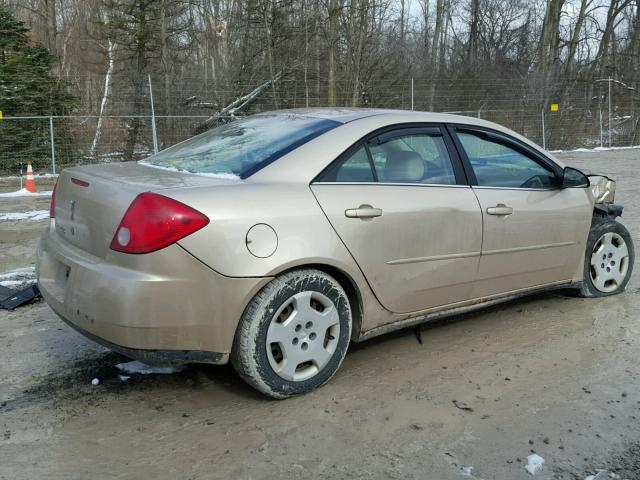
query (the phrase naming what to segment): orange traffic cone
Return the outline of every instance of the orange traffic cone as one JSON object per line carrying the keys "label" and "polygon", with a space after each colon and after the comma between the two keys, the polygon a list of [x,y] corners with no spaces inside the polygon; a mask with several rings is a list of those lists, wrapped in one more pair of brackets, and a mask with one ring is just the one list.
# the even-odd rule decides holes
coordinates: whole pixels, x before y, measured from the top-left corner
{"label": "orange traffic cone", "polygon": [[37,189],[35,180],[31,163],[32,162],[28,161],[27,168],[26,186],[26,190],[30,192],[35,193],[37,192]]}

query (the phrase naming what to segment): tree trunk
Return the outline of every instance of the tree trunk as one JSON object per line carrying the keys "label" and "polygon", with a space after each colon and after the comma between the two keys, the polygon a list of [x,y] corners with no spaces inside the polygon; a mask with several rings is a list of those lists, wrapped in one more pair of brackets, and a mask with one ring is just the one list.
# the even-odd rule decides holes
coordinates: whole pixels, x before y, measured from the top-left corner
{"label": "tree trunk", "polygon": [[163,94],[164,114],[168,115],[170,110],[169,99],[171,88],[170,70],[171,68],[169,56],[168,33],[167,4],[167,0],[161,0],[160,21],[161,65],[162,63],[163,81]]}
{"label": "tree trunk", "polygon": [[467,65],[471,66],[476,63],[478,52],[478,30],[480,19],[480,0],[471,0],[471,15],[469,31],[469,38],[467,52]]}
{"label": "tree trunk", "polygon": [[57,17],[56,0],[45,0],[46,4],[47,18],[47,27],[48,47],[53,53],[57,53],[57,46],[56,42],[57,34]]}
{"label": "tree trunk", "polygon": [[436,83],[438,81],[440,61],[440,54],[442,47],[442,38],[443,24],[445,15],[446,0],[437,0],[436,9],[436,16],[434,32],[432,39],[430,60],[431,62],[431,80],[429,92],[429,110],[433,112],[435,105]]}
{"label": "tree trunk", "polygon": [[335,70],[336,52],[336,45],[337,41],[336,37],[337,23],[339,10],[338,5],[338,0],[329,0],[328,21],[329,32],[328,33],[328,76],[327,99],[327,103],[329,107],[336,106],[336,74]]}
{"label": "tree trunk", "polygon": [[543,72],[549,73],[549,71],[559,59],[559,49],[560,21],[562,9],[565,0],[548,0],[545,14],[541,36],[538,48],[538,62],[539,70]]}
{"label": "tree trunk", "polygon": [[358,105],[359,89],[361,70],[362,54],[364,46],[364,41],[367,34],[368,25],[367,24],[367,20],[368,0],[360,0],[359,5],[359,31],[356,50],[355,52],[354,67],[353,84],[351,104],[354,108]]}
{"label": "tree trunk", "polygon": [[279,103],[275,83],[275,74],[273,54],[273,40],[272,29],[269,22],[271,15],[273,6],[271,0],[268,0],[264,6],[263,19],[266,36],[267,52],[268,63],[271,82],[273,101],[275,109],[279,109]]}
{"label": "tree trunk", "polygon": [[[145,73],[147,68],[148,34],[147,29],[148,27],[147,8],[150,4],[146,3],[141,0],[137,0],[134,8],[136,11],[138,23],[135,35],[135,66],[133,82],[134,87],[133,106],[133,111],[135,115],[140,115],[144,108],[143,102],[145,89],[146,79]],[[132,118],[128,128],[127,140],[124,153],[124,160],[129,161],[134,160],[135,149],[138,139],[141,126],[140,118]]]}
{"label": "tree trunk", "polygon": [[308,81],[309,57],[309,21],[307,9],[307,5],[306,0],[302,0],[301,10],[302,14],[302,18],[304,25],[305,43],[305,47],[303,63],[303,73],[305,96],[305,107],[309,109],[309,85]]}
{"label": "tree trunk", "polygon": [[607,15],[605,26],[594,62],[592,64],[592,72],[595,74],[604,74],[607,67],[613,65],[607,65],[609,59],[615,28],[617,25],[617,17],[631,2],[631,0],[611,0]]}
{"label": "tree trunk", "polygon": [[114,68],[115,49],[115,45],[109,37],[108,42],[107,54],[108,66],[104,83],[104,89],[100,106],[99,115],[95,135],[90,150],[89,154],[92,158],[96,156],[96,149],[102,134],[103,125],[103,121],[112,80]]}
{"label": "tree trunk", "polygon": [[593,0],[581,0],[580,8],[573,32],[572,33],[568,46],[569,51],[568,51],[565,68],[565,76],[568,76],[570,69],[575,58],[576,53],[587,12],[587,11]]}

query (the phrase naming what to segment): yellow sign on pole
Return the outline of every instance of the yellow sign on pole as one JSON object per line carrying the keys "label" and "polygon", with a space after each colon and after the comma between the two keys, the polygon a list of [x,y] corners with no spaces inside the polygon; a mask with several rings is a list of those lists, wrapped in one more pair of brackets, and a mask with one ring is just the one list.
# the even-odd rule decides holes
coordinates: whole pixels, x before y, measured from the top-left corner
{"label": "yellow sign on pole", "polygon": [[555,112],[559,111],[559,104],[556,103],[552,103],[550,106],[550,110],[553,112]]}
{"label": "yellow sign on pole", "polygon": [[3,116],[3,114],[1,110],[0,112],[0,120],[2,120]]}

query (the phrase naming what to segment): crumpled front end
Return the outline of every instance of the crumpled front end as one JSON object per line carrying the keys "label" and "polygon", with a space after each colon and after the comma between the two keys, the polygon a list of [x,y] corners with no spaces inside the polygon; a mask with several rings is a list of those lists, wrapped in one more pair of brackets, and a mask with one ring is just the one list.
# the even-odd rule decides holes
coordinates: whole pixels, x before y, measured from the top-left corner
{"label": "crumpled front end", "polygon": [[615,195],[616,183],[617,182],[603,175],[588,175],[591,185],[591,190],[594,197],[594,204],[610,204],[614,203]]}

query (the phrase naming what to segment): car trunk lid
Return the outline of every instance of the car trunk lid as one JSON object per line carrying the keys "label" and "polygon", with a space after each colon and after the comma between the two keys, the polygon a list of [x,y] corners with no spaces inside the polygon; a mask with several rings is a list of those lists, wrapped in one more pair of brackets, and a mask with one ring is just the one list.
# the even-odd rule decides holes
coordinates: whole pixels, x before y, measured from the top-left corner
{"label": "car trunk lid", "polygon": [[141,193],[151,191],[170,196],[171,189],[181,189],[206,186],[227,185],[238,181],[196,175],[141,165],[134,162],[96,165],[65,169],[60,175],[56,189],[55,218],[55,229],[57,234],[73,245],[99,258],[105,258],[118,225],[134,199]]}

